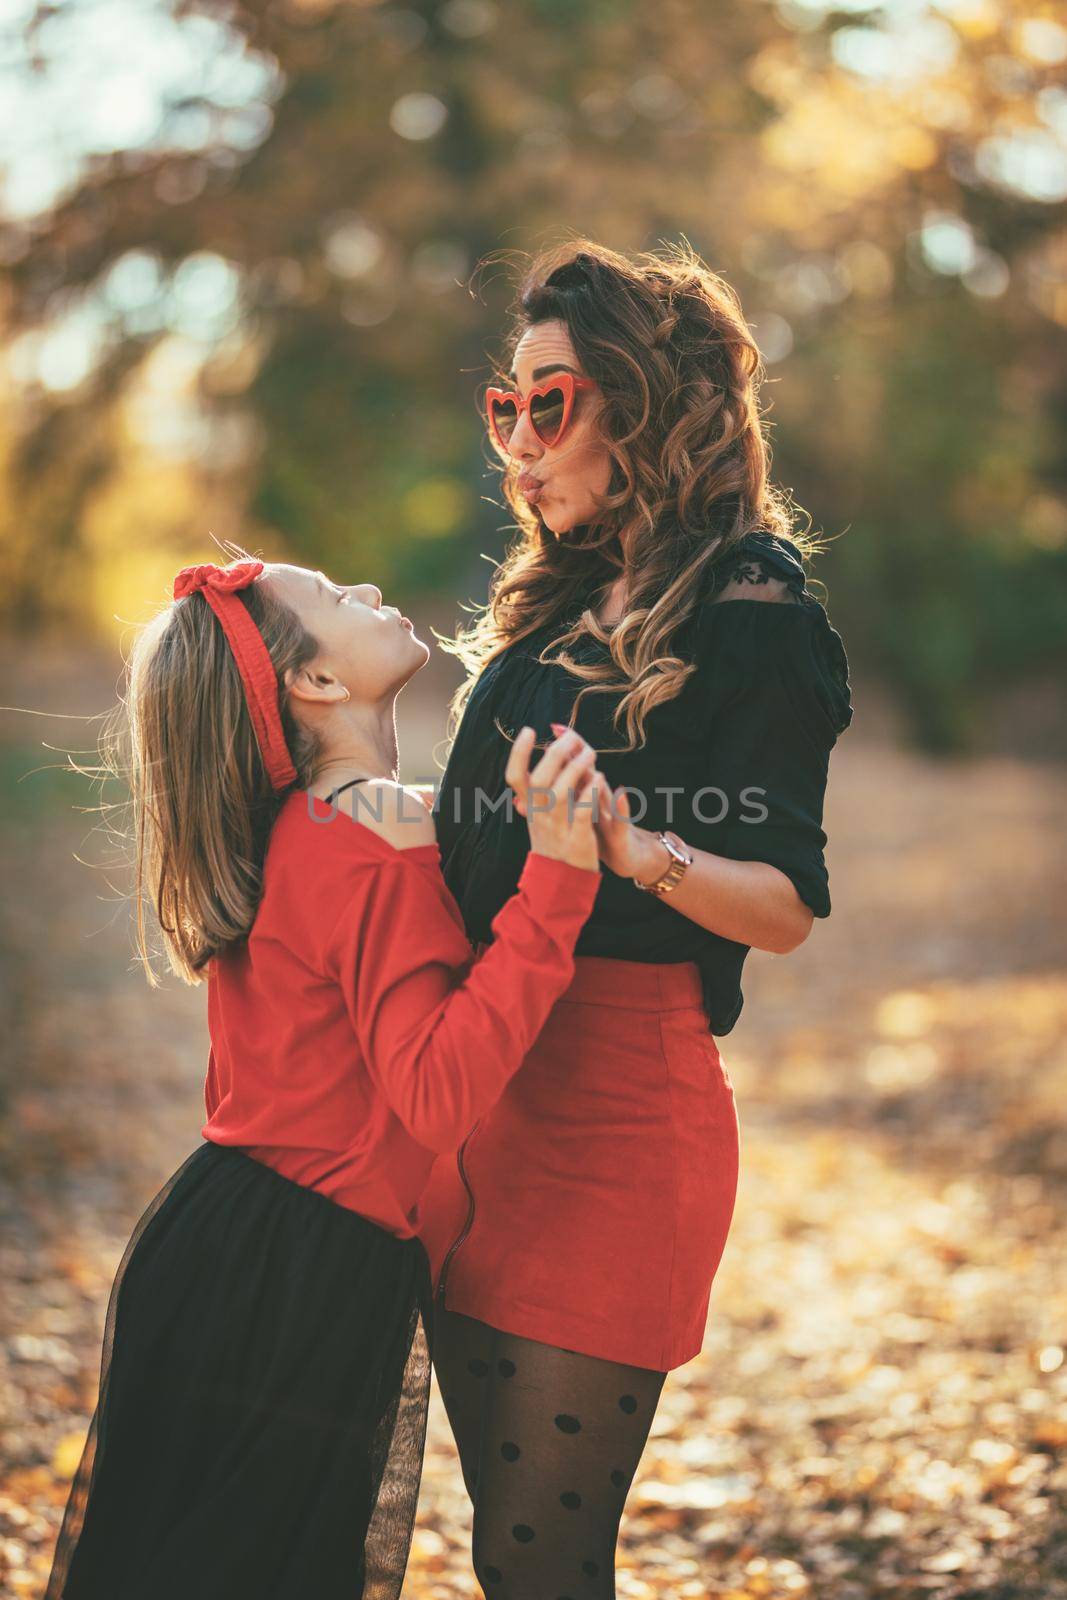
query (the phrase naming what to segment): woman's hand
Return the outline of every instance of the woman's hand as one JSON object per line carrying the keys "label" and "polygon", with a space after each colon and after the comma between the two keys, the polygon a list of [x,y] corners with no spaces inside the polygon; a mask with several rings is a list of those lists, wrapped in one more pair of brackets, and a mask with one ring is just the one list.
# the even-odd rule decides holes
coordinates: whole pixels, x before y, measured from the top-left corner
{"label": "woman's hand", "polygon": [[653,883],[668,869],[672,858],[654,834],[632,822],[626,789],[613,790],[602,773],[596,772],[595,777],[595,831],[600,858],[609,869],[620,876],[637,879],[643,883]]}
{"label": "woman's hand", "polygon": [[528,762],[536,741],[535,729],[523,726],[513,743],[504,777],[514,793],[516,809],[527,818],[532,851],[593,871],[598,870],[598,853],[593,821],[593,789],[596,776],[594,749],[573,729],[554,739],[531,772]]}

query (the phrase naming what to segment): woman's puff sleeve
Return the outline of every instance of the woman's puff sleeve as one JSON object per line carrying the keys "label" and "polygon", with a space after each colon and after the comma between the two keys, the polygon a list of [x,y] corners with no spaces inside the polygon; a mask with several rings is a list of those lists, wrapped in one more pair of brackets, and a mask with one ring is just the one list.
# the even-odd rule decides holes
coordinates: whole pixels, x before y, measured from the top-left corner
{"label": "woman's puff sleeve", "polygon": [[493,1105],[531,1048],[550,1011],[574,975],[573,947],[599,890],[600,873],[533,853],[528,856],[517,890],[492,921],[493,943],[475,960],[456,905],[442,878],[439,861],[406,859],[407,851],[389,857],[360,867],[357,886],[327,945],[329,974],[339,982],[367,1069],[394,1113],[417,1143],[440,1154],[457,1148],[480,1116]]}
{"label": "woman's puff sleeve", "polygon": [[707,684],[703,733],[708,790],[700,798],[700,814],[692,843],[730,859],[767,861],[787,876],[816,917],[827,917],[831,910],[822,821],[830,751],[853,717],[843,643],[816,600],[797,603],[726,601],[706,607],[704,642],[698,664]]}

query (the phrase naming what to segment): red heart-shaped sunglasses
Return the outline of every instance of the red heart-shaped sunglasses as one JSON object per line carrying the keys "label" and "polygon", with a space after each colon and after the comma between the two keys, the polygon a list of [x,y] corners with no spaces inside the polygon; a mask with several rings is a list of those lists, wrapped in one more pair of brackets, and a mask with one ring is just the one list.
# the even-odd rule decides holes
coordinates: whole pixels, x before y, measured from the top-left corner
{"label": "red heart-shaped sunglasses", "polygon": [[531,388],[525,399],[516,393],[492,387],[487,389],[485,397],[485,414],[490,435],[497,448],[505,454],[509,453],[510,442],[523,411],[528,413],[531,427],[539,441],[548,448],[560,442],[571,422],[576,392],[597,388],[595,382],[591,379],[563,372]]}

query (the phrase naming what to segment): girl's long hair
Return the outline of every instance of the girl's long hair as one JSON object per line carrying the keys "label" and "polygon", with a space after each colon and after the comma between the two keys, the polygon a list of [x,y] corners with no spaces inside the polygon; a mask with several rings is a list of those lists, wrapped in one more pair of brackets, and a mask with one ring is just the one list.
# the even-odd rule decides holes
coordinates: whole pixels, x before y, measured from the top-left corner
{"label": "girl's long hair", "polygon": [[[625,750],[643,742],[645,719],[652,708],[675,697],[696,668],[675,649],[679,632],[707,595],[713,572],[747,534],[757,529],[792,538],[805,556],[815,548],[805,532],[795,529],[791,500],[769,480],[770,448],[759,406],[763,364],[735,291],[685,244],[627,257],[586,239],[537,255],[523,278],[504,354],[509,359],[526,329],[550,319],[564,323],[584,371],[596,381],[604,398],[598,423],[612,462],[612,477],[596,520],[558,540],[516,490],[519,463],[506,464],[503,485],[519,534],[494,574],[487,606],[472,625],[439,643],[461,659],[469,674],[450,704],[452,732],[480,670],[511,643],[569,613],[581,589],[594,576],[605,587],[623,571],[627,576],[627,611],[609,630],[597,621],[592,603],[541,652],[586,682],[575,703],[592,693],[619,694],[613,723],[625,729]],[[567,649],[589,635],[607,647],[606,660],[578,663]]]}
{"label": "girl's long hair", "polygon": [[[221,625],[202,595],[195,593],[168,605],[140,631],[127,662],[126,692],[103,742],[104,771],[125,782],[135,885],[137,949],[150,984],[158,985],[146,910],[154,912],[170,967],[189,983],[202,982],[211,960],[249,934],[261,898],[263,866],[270,832],[286,795],[274,792],[260,754],[236,663]],[[304,666],[320,648],[292,609],[259,581],[237,593],[262,635],[278,677],[282,723],[300,787],[307,787],[317,752],[318,740],[295,720],[281,691],[286,671]],[[246,560],[248,555],[228,542],[226,548]]]}

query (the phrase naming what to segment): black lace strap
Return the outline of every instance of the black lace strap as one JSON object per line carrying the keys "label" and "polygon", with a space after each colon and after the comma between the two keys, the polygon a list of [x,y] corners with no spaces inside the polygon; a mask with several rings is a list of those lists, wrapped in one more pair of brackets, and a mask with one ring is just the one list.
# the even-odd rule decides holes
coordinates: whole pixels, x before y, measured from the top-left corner
{"label": "black lace strap", "polygon": [[[810,598],[805,592],[807,577],[801,552],[793,541],[765,530],[753,530],[747,534],[731,552],[727,560],[717,566],[714,573],[715,588],[720,588],[735,578],[746,565],[753,564],[763,572],[785,582],[794,597],[802,601]],[[755,578],[756,583],[766,579]]]}

